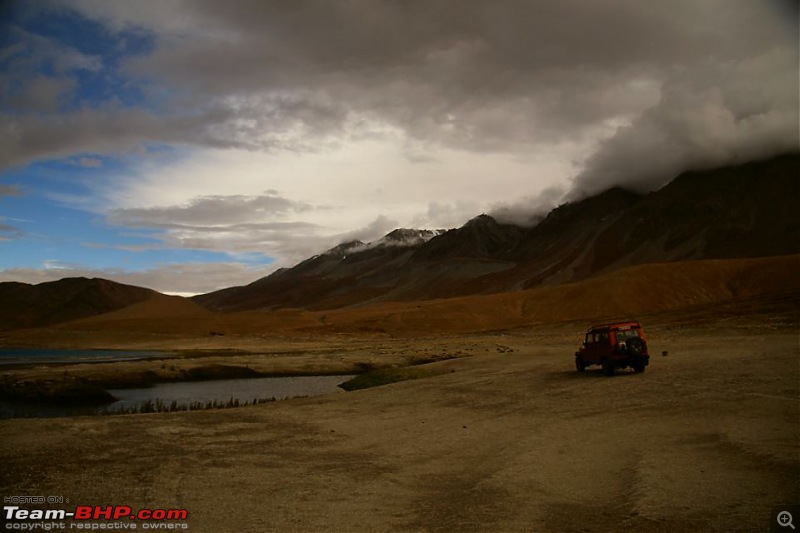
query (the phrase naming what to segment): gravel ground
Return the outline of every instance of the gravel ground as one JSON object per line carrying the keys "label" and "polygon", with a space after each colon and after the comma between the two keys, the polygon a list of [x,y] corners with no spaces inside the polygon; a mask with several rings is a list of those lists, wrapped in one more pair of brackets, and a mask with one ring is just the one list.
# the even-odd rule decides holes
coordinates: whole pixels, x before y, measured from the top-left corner
{"label": "gravel ground", "polygon": [[2,495],[62,495],[74,504],[188,509],[190,532],[425,531],[460,532],[483,531],[623,532],[768,531],[771,507],[780,502],[800,502],[798,338],[797,331],[670,327],[650,332],[651,352],[669,351],[669,358],[656,355],[644,375],[625,371],[606,379],[596,367],[581,375],[574,371],[572,356],[581,333],[548,339],[547,334],[526,332],[483,337],[481,347],[497,343],[497,350],[476,350],[473,356],[432,363],[447,372],[434,377],[343,394],[216,411],[107,417],[0,421]]}

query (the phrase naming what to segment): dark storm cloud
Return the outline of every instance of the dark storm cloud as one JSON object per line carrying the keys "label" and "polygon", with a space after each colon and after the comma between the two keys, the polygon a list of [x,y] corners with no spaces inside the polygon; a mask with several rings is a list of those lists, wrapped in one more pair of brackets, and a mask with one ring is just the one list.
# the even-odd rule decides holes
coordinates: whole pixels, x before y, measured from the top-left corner
{"label": "dark storm cloud", "polygon": [[645,2],[630,0],[537,2],[508,0],[492,2],[449,0],[394,2],[384,0],[265,2],[261,1],[137,3],[77,0],[62,5],[118,29],[136,26],[155,33],[153,52],[127,60],[118,74],[169,98],[161,112],[103,106],[56,116],[9,117],[0,132],[6,165],[79,152],[99,153],[127,149],[146,141],[261,150],[313,150],[339,139],[357,139],[399,130],[415,146],[447,147],[463,150],[520,154],[545,152],[554,145],[598,146],[597,152],[575,154],[586,166],[575,181],[575,195],[619,183],[652,187],[690,165],[712,165],[790,148],[797,135],[797,19],[788,2],[736,0]]}
{"label": "dark storm cloud", "polygon": [[4,122],[14,116],[27,113],[40,114],[54,113],[60,110],[74,93],[77,85],[75,74],[82,71],[98,72],[104,67],[99,57],[84,54],[69,46],[24,30],[12,24],[4,24],[0,19],[0,32],[4,33],[4,45],[0,50],[0,109],[13,110],[13,114],[5,114]]}
{"label": "dark storm cloud", "polygon": [[235,101],[248,95],[286,91],[316,110],[311,122],[330,132],[333,124],[345,129],[348,114],[338,107],[397,126],[415,138],[472,150],[513,150],[591,134],[608,119],[635,116],[658,101],[661,86],[685,66],[709,57],[713,63],[738,62],[780,46],[794,45],[789,35],[776,34],[777,12],[767,4],[731,1],[652,3],[626,1],[502,2],[391,2],[381,1],[276,3],[207,1],[190,4],[203,38],[165,38],[153,54],[130,63],[130,72],[169,79],[171,83],[189,88],[194,94],[227,95]]}
{"label": "dark storm cloud", "polygon": [[[657,86],[647,82],[661,75],[648,51],[671,63],[682,60],[682,46],[629,46],[629,41],[649,36],[648,42],[666,45],[667,36],[689,47],[693,38],[669,20],[663,9],[633,9],[623,4],[606,3],[602,8],[581,2],[540,5],[529,2],[492,3],[434,2],[401,3],[385,2],[218,3],[193,3],[196,18],[209,24],[201,39],[165,39],[152,55],[134,60],[128,67],[129,73],[167,79],[202,97],[228,95],[231,103],[249,102],[258,94],[291,94],[314,112],[308,122],[324,131],[347,131],[354,115],[399,127],[410,136],[423,141],[473,150],[515,151],[536,142],[545,143],[587,134],[609,117],[641,110],[655,99]],[[295,110],[281,105],[288,116],[298,116]]]}
{"label": "dark storm cloud", "polygon": [[[258,109],[256,119],[246,119],[250,106],[232,106],[216,105],[194,110],[188,109],[161,116],[148,110],[125,108],[111,104],[106,107],[95,109],[88,108],[62,114],[14,116],[0,121],[0,165],[8,167],[24,164],[41,157],[53,158],[88,152],[112,154],[131,150],[150,143],[172,143],[219,148],[309,150],[313,148],[300,139],[285,139],[279,134],[293,127],[287,122],[281,123],[279,113],[274,110]],[[271,117],[275,117],[273,133],[267,134],[257,128]],[[254,125],[245,122],[257,121]]]}

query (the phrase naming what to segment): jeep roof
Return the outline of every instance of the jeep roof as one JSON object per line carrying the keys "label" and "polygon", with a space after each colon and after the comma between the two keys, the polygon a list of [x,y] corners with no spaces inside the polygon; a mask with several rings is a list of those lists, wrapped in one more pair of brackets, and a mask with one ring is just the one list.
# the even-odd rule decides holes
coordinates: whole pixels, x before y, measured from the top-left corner
{"label": "jeep roof", "polygon": [[624,322],[616,322],[605,324],[595,325],[591,327],[588,331],[596,330],[601,329],[617,330],[634,329],[641,329],[641,326],[638,321],[626,321]]}

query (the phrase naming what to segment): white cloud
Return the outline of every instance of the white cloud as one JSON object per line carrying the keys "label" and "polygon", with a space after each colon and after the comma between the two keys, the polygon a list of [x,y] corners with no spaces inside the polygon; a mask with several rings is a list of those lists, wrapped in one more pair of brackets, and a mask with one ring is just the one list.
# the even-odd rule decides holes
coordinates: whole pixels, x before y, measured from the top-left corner
{"label": "white cloud", "polygon": [[650,190],[664,184],[686,169],[699,169],[736,164],[800,149],[800,108],[797,69],[798,57],[797,50],[774,49],[762,54],[737,62],[722,63],[703,61],[691,68],[685,68],[664,85],[660,101],[600,145],[599,149],[589,158],[583,171],[576,179],[572,197],[599,192],[616,184],[640,190]]}
{"label": "white cloud", "polygon": [[77,163],[81,166],[89,168],[100,168],[104,165],[101,159],[89,157],[80,157]]}
{"label": "white cloud", "polygon": [[555,185],[545,189],[536,195],[527,196],[513,202],[501,203],[492,206],[490,213],[498,222],[523,226],[532,226],[541,221],[544,216],[562,202],[567,192],[565,186]]}
{"label": "white cloud", "polygon": [[143,165],[121,186],[106,191],[109,220],[116,225],[158,229],[166,246],[232,252],[256,252],[273,257],[280,266],[288,266],[348,239],[373,240],[398,227],[449,228],[458,226],[508,197],[521,197],[557,183],[569,173],[573,165],[563,162],[537,161],[499,154],[473,154],[452,150],[439,150],[434,161],[414,162],[405,156],[403,145],[385,140],[350,142],[317,154],[272,154],[228,150],[194,152],[164,167]]}

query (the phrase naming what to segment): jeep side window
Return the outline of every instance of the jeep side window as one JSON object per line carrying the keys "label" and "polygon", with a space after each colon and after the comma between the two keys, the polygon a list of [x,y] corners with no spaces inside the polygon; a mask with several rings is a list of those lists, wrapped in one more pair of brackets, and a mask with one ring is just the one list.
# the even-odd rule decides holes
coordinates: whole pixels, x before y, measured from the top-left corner
{"label": "jeep side window", "polygon": [[605,344],[606,343],[608,342],[608,333],[604,332],[600,332],[598,336],[598,341]]}
{"label": "jeep side window", "polygon": [[586,336],[586,338],[585,343],[588,344],[594,343],[594,335],[590,333],[589,332]]}

